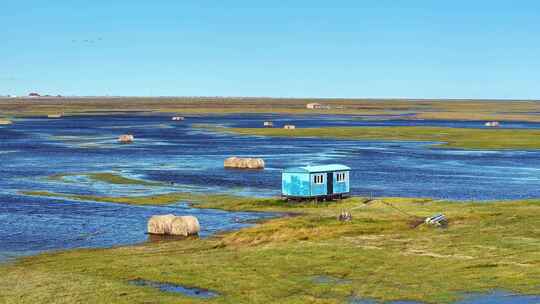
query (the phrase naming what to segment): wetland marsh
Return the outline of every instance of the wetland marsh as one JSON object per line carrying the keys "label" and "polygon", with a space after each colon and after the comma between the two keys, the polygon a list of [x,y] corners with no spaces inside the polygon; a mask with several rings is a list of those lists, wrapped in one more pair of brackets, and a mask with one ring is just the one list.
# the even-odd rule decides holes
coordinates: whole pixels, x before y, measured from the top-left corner
{"label": "wetland marsh", "polygon": [[[540,188],[540,152],[534,145],[500,150],[496,145],[473,149],[439,146],[445,138],[385,137],[379,134],[368,137],[320,136],[315,130],[330,131],[337,127],[356,132],[356,128],[424,128],[481,134],[485,132],[538,132],[540,124],[532,122],[510,122],[500,130],[486,130],[481,121],[414,121],[400,116],[234,114],[230,115],[186,115],[186,121],[172,122],[168,114],[130,114],[69,116],[55,120],[34,117],[16,118],[12,125],[0,126],[0,149],[1,173],[0,216],[6,229],[0,230],[0,256],[6,263],[0,270],[8,274],[0,281],[11,290],[3,297],[30,303],[50,297],[52,285],[62,286],[61,301],[98,301],[87,291],[99,288],[103,297],[116,302],[141,302],[157,298],[162,302],[191,302],[195,300],[128,283],[136,279],[213,290],[220,295],[209,300],[217,303],[250,299],[261,304],[275,298],[292,303],[305,301],[339,303],[353,299],[410,300],[435,303],[459,300],[463,292],[490,292],[493,288],[538,295],[538,223]],[[285,167],[316,163],[342,163],[352,167],[351,186],[353,198],[337,203],[286,204],[276,199],[280,192],[280,171]],[[200,240],[157,243],[146,243],[145,224],[149,216],[158,213],[192,214],[200,217],[203,229]],[[364,197],[410,197],[383,200],[395,203],[408,212],[421,216],[443,211],[452,219],[449,230],[410,229],[405,218],[379,203],[366,205]],[[267,165],[264,171],[224,170],[222,161],[231,155],[263,157]],[[292,123],[300,127],[296,136],[285,135],[281,129],[262,129],[262,121],[272,120],[277,125]],[[353,209],[353,222],[345,225],[334,218],[341,209]],[[115,138],[124,133],[134,134],[135,142],[129,145],[119,145]],[[313,281],[314,276],[335,278],[337,283]],[[509,144],[501,137],[485,141],[491,144]],[[290,214],[296,217],[273,218],[278,214]],[[263,219],[265,223],[253,226],[254,221]],[[272,278],[272,287],[267,286],[267,277]],[[429,269],[440,269],[441,273],[433,274]]]}

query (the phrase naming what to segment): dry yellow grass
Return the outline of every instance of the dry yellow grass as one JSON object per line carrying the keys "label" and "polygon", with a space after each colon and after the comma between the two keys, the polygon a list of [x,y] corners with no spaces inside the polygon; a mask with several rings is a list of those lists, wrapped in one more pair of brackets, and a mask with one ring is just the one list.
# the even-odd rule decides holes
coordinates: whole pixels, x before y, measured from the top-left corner
{"label": "dry yellow grass", "polygon": [[[294,114],[345,114],[368,115],[403,114],[417,114],[409,118],[432,119],[497,120],[509,120],[540,121],[540,101],[462,100],[425,100],[411,99],[407,100],[393,99],[324,99],[248,98],[215,98],[209,97],[191,98],[187,97],[169,98],[123,98],[57,98],[21,99],[0,100],[0,112],[9,115],[45,115],[52,112],[61,112],[67,115],[81,115],[94,114],[152,112],[171,113],[202,114],[259,113]],[[305,105],[313,101],[330,106],[330,109],[306,109]]]}

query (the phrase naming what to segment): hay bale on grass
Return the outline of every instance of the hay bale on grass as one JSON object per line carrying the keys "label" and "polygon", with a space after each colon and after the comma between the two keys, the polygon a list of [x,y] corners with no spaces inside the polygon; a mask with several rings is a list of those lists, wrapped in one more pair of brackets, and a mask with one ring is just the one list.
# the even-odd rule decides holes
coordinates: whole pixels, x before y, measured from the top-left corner
{"label": "hay bale on grass", "polygon": [[177,216],[170,214],[165,215],[159,215],[153,216],[149,219],[147,227],[149,234],[174,235],[186,236],[199,234],[200,230],[200,226],[197,218],[192,216]]}
{"label": "hay bale on grass", "polygon": [[259,158],[249,158],[229,157],[231,158],[227,158],[224,162],[224,167],[227,168],[248,169],[264,169],[265,165],[265,163],[263,159]]}

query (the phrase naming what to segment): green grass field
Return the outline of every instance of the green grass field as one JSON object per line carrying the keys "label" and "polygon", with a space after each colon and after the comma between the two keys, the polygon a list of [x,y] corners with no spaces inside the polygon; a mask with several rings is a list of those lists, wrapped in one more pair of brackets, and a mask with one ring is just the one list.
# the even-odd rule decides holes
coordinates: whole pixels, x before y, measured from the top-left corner
{"label": "green grass field", "polygon": [[[154,197],[118,198],[85,197],[81,199],[142,204],[163,204],[185,199],[202,208],[219,208],[229,210],[252,210],[278,212],[297,215],[267,220],[253,227],[223,234],[207,239],[152,243],[108,249],[81,249],[24,258],[0,267],[2,290],[0,302],[5,303],[240,303],[342,303],[354,297],[384,300],[416,300],[431,303],[448,303],[461,297],[463,292],[484,292],[493,289],[503,289],[515,292],[539,294],[540,287],[540,200],[484,203],[435,201],[427,199],[388,198],[369,202],[361,197],[330,203],[288,203],[273,199],[241,198],[223,195],[195,195],[174,193]],[[205,288],[218,292],[220,296],[205,301],[128,284],[129,280],[138,278]],[[451,222],[446,230],[423,225],[416,228],[410,226],[411,220],[384,202],[417,217],[425,217],[442,211]],[[340,222],[335,218],[341,210],[349,210],[353,216],[352,222]],[[317,276],[332,278],[327,282],[317,282]],[[67,196],[49,192],[49,196]]]}
{"label": "green grass field", "polygon": [[423,141],[434,142],[443,142],[437,146],[468,149],[540,149],[540,130],[528,129],[513,130],[509,129],[483,129],[461,128],[423,127],[337,127],[315,128],[302,128],[291,130],[276,128],[223,128],[204,126],[201,127],[220,132],[232,132],[237,134],[265,136],[294,137],[312,137],[346,139],[371,140]]}

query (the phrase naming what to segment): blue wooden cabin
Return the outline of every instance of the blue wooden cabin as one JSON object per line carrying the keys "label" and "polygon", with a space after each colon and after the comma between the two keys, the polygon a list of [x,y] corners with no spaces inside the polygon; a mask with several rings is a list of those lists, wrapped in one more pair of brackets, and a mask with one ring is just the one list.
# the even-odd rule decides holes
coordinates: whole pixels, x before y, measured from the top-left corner
{"label": "blue wooden cabin", "polygon": [[348,195],[350,191],[349,173],[351,169],[346,166],[338,164],[324,165],[287,168],[282,173],[282,196],[291,199],[330,199],[341,198]]}

